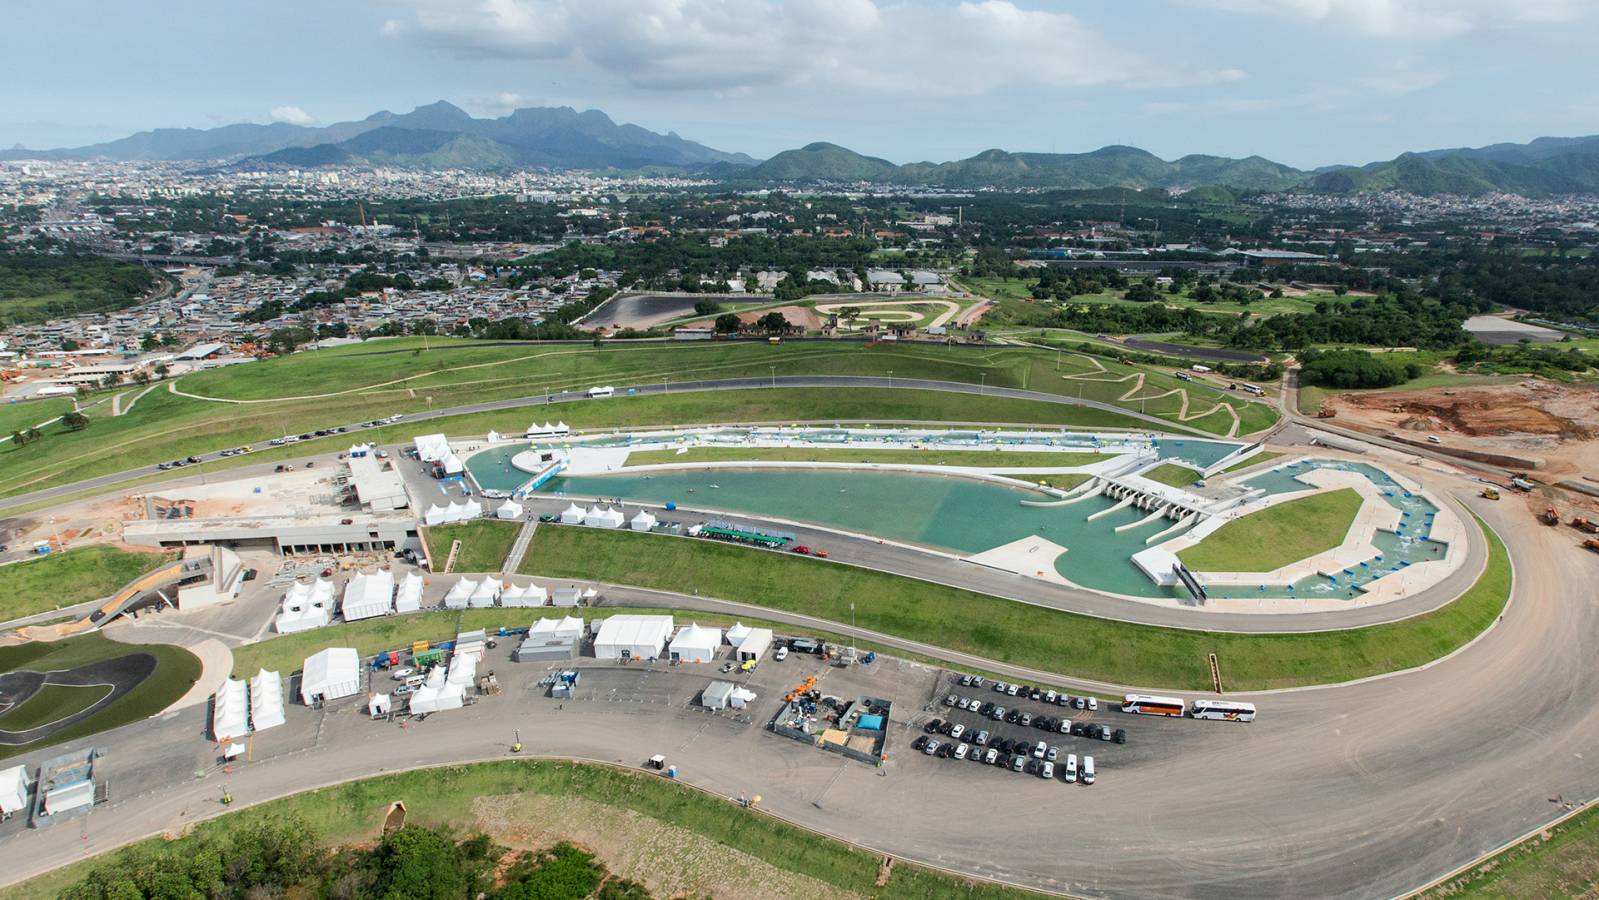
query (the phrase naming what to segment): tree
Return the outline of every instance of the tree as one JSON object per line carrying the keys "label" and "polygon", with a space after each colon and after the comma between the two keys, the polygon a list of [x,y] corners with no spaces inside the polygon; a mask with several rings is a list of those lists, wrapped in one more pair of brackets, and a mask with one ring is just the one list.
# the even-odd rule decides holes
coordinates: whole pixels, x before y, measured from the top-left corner
{"label": "tree", "polygon": [[135,382],[140,385],[147,385],[152,379],[150,371],[144,369],[140,369],[134,373],[133,377]]}
{"label": "tree", "polygon": [[788,321],[781,312],[771,311],[760,317],[757,323],[758,327],[770,334],[780,334],[786,331],[789,327]]}
{"label": "tree", "polygon": [[25,445],[27,442],[26,436],[19,430],[12,432],[11,439],[14,445],[19,447]]}
{"label": "tree", "polygon": [[720,312],[722,308],[720,304],[713,300],[706,299],[697,301],[694,305],[694,311],[697,316],[707,316],[714,315]]}
{"label": "tree", "polygon": [[63,424],[71,431],[81,431],[88,427],[89,423],[89,419],[81,412],[74,410],[64,415],[62,419]]}
{"label": "tree", "polygon": [[155,375],[159,377],[166,377],[170,372],[170,367],[164,362],[157,364],[154,368]]}
{"label": "tree", "polygon": [[740,330],[741,322],[738,316],[732,313],[726,313],[716,317],[714,324],[716,333],[731,334],[736,333]]}

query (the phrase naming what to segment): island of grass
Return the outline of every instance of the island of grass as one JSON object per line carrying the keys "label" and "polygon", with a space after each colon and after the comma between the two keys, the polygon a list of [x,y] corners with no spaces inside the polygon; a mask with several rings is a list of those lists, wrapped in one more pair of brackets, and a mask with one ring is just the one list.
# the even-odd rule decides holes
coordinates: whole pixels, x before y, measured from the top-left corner
{"label": "island of grass", "polygon": [[1149,471],[1141,473],[1141,477],[1172,487],[1185,488],[1190,486],[1202,479],[1202,475],[1196,470],[1174,463],[1165,463]]}
{"label": "island of grass", "polygon": [[681,463],[758,461],[941,465],[981,468],[1056,468],[1086,466],[1109,459],[1107,455],[1089,452],[1069,452],[1027,451],[1007,452],[988,450],[808,448],[804,447],[693,447],[684,452],[668,449],[629,452],[624,466]]}
{"label": "island of grass", "polygon": [[1490,552],[1487,568],[1468,592],[1435,612],[1391,624],[1339,631],[1290,634],[1247,634],[1193,631],[1127,623],[1064,612],[848,565],[685,538],[564,526],[539,529],[521,571],[549,577],[578,578],[724,599],[840,622],[851,621],[852,609],[859,627],[949,650],[1102,682],[1197,690],[1211,689],[1208,654],[1216,653],[1227,676],[1227,690],[1249,691],[1341,682],[1419,666],[1448,654],[1481,632],[1502,609],[1509,596],[1510,563],[1502,543],[1484,527]]}
{"label": "island of grass", "polygon": [[428,526],[423,529],[430,559],[438,571],[443,572],[454,540],[461,540],[461,547],[451,571],[461,573],[487,573],[500,571],[516,539],[520,524],[514,521],[481,520],[440,526]]}
{"label": "island of grass", "polygon": [[16,707],[0,714],[0,729],[13,732],[21,732],[64,719],[89,708],[107,696],[112,689],[112,685],[74,685],[46,684]]}
{"label": "island of grass", "polygon": [[7,621],[109,596],[128,583],[170,559],[170,554],[132,552],[105,545],[92,545],[0,567],[0,621]]}
{"label": "island of grass", "polygon": [[1200,572],[1268,572],[1333,549],[1343,542],[1363,502],[1359,493],[1352,488],[1341,488],[1278,504],[1228,522],[1193,546],[1178,552],[1178,557],[1189,569]]}

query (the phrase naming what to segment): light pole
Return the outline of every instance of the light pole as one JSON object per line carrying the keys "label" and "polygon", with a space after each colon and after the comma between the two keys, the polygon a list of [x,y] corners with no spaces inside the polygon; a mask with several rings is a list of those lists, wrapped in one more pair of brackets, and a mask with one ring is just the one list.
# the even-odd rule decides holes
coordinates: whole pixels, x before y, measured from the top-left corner
{"label": "light pole", "polygon": [[888,385],[891,389],[893,386],[893,370],[889,368],[888,373]]}
{"label": "light pole", "polygon": [[775,390],[775,365],[769,367],[771,374],[771,387]]}
{"label": "light pole", "polygon": [[663,394],[669,394],[669,382],[667,376],[663,376]]}
{"label": "light pole", "polygon": [[984,373],[980,373],[980,395],[983,394],[986,388],[986,372]]}

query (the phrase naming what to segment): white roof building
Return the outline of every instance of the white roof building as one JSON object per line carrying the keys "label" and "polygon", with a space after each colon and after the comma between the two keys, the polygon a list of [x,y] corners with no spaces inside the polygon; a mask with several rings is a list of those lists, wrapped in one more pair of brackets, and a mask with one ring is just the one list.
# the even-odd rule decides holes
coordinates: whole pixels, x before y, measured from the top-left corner
{"label": "white roof building", "polygon": [[441,434],[416,436],[413,440],[419,459],[424,462],[439,462],[452,452],[445,435]]}
{"label": "white roof building", "polygon": [[567,616],[561,619],[542,618],[534,622],[529,631],[529,637],[536,637],[551,640],[581,639],[584,633],[585,626],[582,619],[572,616]]}
{"label": "white roof building", "polygon": [[495,513],[496,518],[503,520],[515,520],[521,518],[524,513],[523,507],[509,498],[503,504],[496,508]]}
{"label": "white roof building", "polygon": [[500,594],[500,586],[497,580],[490,578],[484,578],[470,596],[468,603],[469,607],[480,608],[493,607]]}
{"label": "white roof building", "polygon": [[591,507],[584,513],[583,524],[593,527],[610,528],[620,527],[624,521],[624,514],[618,509],[596,505]]}
{"label": "white roof building", "polygon": [[771,647],[773,640],[773,633],[770,629],[762,628],[752,628],[738,641],[734,645],[737,649],[737,656],[740,661],[755,659],[760,659]]}
{"label": "white roof building", "polygon": [[369,453],[356,454],[353,447],[351,457],[347,462],[350,472],[351,483],[356,499],[364,508],[372,510],[392,510],[408,508],[409,500],[401,475]]}
{"label": "white roof building", "polygon": [[652,658],[659,657],[673,629],[673,619],[670,615],[613,615],[603,621],[595,638],[595,656],[601,659]]}
{"label": "white roof building", "polygon": [[307,706],[320,702],[326,702],[359,693],[361,688],[359,655],[354,648],[327,648],[307,658],[304,664],[301,681],[301,698]]}
{"label": "white roof building", "polygon": [[584,521],[585,513],[584,509],[573,502],[571,505],[561,512],[559,518],[561,523],[566,524],[580,524]]}
{"label": "white roof building", "polygon": [[709,662],[714,659],[722,642],[721,629],[702,627],[692,623],[679,630],[672,640],[668,649],[669,658],[675,661],[688,662]]}
{"label": "white roof building", "polygon": [[402,579],[395,593],[394,611],[401,614],[413,612],[420,610],[424,586],[424,581],[420,574],[411,571]]}
{"label": "white roof building", "polygon": [[518,586],[513,582],[500,593],[500,605],[504,607],[541,607],[545,605],[548,599],[548,595],[544,588],[536,585]]}
{"label": "white roof building", "polygon": [[249,733],[249,703],[246,683],[241,680],[227,679],[215,695],[213,707],[212,730],[214,738],[221,743],[244,737]]}
{"label": "white roof building", "polygon": [[295,633],[327,625],[331,621],[334,586],[331,580],[319,579],[313,584],[297,582],[286,592],[279,612],[274,621],[275,630],[281,634]]}
{"label": "white roof building", "polygon": [[752,630],[748,626],[744,626],[741,622],[736,621],[734,625],[728,628],[725,633],[725,637],[728,643],[736,647]]}
{"label": "white roof building", "polygon": [[29,783],[26,766],[20,765],[0,771],[0,815],[9,816],[26,810],[28,806],[28,793]]}
{"label": "white roof building", "polygon": [[647,511],[641,509],[640,512],[630,520],[629,525],[632,530],[638,532],[649,532],[657,523],[657,519]]}
{"label": "white roof building", "polygon": [[351,622],[393,613],[394,582],[392,573],[387,570],[380,570],[374,573],[359,572],[347,582],[340,613],[346,621]]}
{"label": "white roof building", "polygon": [[284,724],[285,720],[282,680],[280,674],[263,668],[250,680],[250,705],[252,726],[255,731],[261,731]]}
{"label": "white roof building", "polygon": [[477,590],[479,585],[476,580],[463,577],[448,590],[444,598],[444,606],[448,609],[466,609],[473,594]]}

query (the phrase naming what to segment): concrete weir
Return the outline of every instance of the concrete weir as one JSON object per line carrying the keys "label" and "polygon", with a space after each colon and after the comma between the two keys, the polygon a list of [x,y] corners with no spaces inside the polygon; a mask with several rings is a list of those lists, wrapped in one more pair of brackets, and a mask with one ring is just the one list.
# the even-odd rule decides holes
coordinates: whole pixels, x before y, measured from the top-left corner
{"label": "concrete weir", "polygon": [[1135,522],[1116,527],[1114,531],[1119,533],[1128,530],[1138,528],[1164,516],[1169,508],[1169,504],[1164,504],[1159,506],[1147,516]]}
{"label": "concrete weir", "polygon": [[1024,499],[1019,501],[1022,506],[1035,507],[1057,507],[1070,505],[1089,498],[1098,494],[1101,483],[1096,477],[1069,491],[1059,499],[1045,501]]}
{"label": "concrete weir", "polygon": [[1130,494],[1113,506],[1095,513],[1091,514],[1087,517],[1087,521],[1093,521],[1123,509],[1133,504],[1137,499],[1137,495]]}
{"label": "concrete weir", "polygon": [[1145,542],[1146,546],[1158,542],[1195,523],[1198,518],[1198,513],[1189,513],[1184,515],[1173,525],[1147,538]]}

